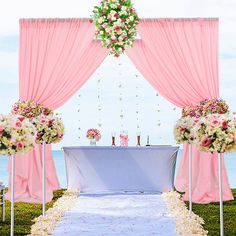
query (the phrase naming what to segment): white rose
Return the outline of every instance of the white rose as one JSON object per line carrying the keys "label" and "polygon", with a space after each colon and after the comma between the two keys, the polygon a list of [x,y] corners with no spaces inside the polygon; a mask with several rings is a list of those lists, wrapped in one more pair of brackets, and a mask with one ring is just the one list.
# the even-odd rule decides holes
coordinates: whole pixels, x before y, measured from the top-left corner
{"label": "white rose", "polygon": [[127,7],[126,6],[122,6],[121,11],[126,11],[127,9]]}
{"label": "white rose", "polygon": [[116,14],[116,11],[112,10],[111,9],[110,13],[112,16]]}
{"label": "white rose", "polygon": [[98,23],[100,24],[104,22],[104,20],[101,16],[99,19],[98,17]]}
{"label": "white rose", "polygon": [[111,28],[110,30],[110,27],[108,27],[104,30],[107,32],[110,32]]}
{"label": "white rose", "polygon": [[129,17],[130,21],[134,21],[134,17],[132,16]]}
{"label": "white rose", "polygon": [[112,35],[111,38],[112,40],[116,40],[116,36],[114,35]]}

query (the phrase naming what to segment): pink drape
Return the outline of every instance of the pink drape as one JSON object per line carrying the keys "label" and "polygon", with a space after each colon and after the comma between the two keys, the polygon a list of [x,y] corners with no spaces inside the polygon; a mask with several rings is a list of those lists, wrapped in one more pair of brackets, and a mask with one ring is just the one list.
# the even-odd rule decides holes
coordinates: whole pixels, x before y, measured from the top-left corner
{"label": "pink drape", "polygon": [[[133,48],[127,50],[127,54],[134,63],[138,69],[157,91],[172,103],[180,107],[192,105],[204,99],[213,99],[219,97],[218,57],[218,19],[143,19],[138,26],[138,32],[142,39],[136,43]],[[216,155],[206,154],[199,152],[194,148],[194,164],[193,202],[204,203],[218,200],[218,195],[214,195],[218,192],[217,178],[218,166]],[[176,186],[177,190],[187,192],[188,182],[188,156],[187,147],[185,146],[183,152],[176,182]],[[224,191],[223,200],[230,200],[234,198],[229,187],[227,176],[224,164],[223,165],[223,177]],[[187,200],[188,196],[186,193],[183,198]],[[211,183],[206,185],[206,181]]]}
{"label": "pink drape", "polygon": [[[101,47],[99,42],[94,42],[94,26],[90,23],[88,19],[24,19],[20,21],[20,41],[19,64],[20,96],[21,100],[33,99],[52,109],[55,109],[64,104],[88,79],[104,59],[107,55],[107,51]],[[33,202],[36,203],[41,202],[42,196],[41,172],[42,174],[41,153],[40,148],[38,144],[32,152],[24,156],[16,157],[16,192],[15,197],[17,201]],[[52,191],[59,188],[59,185],[55,170],[51,152],[51,146],[47,144],[46,155],[47,177],[47,201],[52,200]]]}

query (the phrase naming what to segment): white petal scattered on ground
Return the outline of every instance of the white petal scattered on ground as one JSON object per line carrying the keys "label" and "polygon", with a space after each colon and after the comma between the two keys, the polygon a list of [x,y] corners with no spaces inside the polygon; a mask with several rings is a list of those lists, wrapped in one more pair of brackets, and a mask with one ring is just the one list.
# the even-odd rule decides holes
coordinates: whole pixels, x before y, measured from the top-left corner
{"label": "white petal scattered on ground", "polygon": [[76,205],[71,211],[67,212],[57,226],[52,236],[66,235],[75,236],[132,236],[150,236],[154,235],[167,236],[176,236],[175,227],[175,220],[168,215],[167,209],[164,201],[161,195],[155,194],[113,194],[109,195],[99,194],[93,194],[89,195],[83,194],[78,198]]}

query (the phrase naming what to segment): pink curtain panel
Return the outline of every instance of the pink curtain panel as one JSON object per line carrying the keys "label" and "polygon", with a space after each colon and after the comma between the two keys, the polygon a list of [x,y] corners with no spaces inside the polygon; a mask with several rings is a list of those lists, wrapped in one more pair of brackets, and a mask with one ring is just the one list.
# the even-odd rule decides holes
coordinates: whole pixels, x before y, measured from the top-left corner
{"label": "pink curtain panel", "polygon": [[[107,50],[101,47],[99,42],[93,41],[95,31],[93,26],[88,19],[22,19],[20,22],[20,42],[19,61],[20,99],[24,100],[33,99],[54,110],[64,104],[89,78],[108,54]],[[17,201],[38,203],[42,202],[42,171],[41,148],[38,144],[33,151],[26,155],[16,157],[16,192],[15,197]],[[56,174],[52,157],[51,146],[47,144],[46,153],[47,179],[47,193],[46,198],[47,202],[51,200],[53,195],[53,191],[60,188]],[[8,200],[10,197],[10,190],[7,195]]]}
{"label": "pink curtain panel", "polygon": [[[144,19],[139,23],[138,30],[142,40],[137,42],[127,53],[138,69],[157,91],[172,103],[180,107],[192,105],[201,100],[207,98],[219,98],[218,57],[218,19],[212,19]],[[62,105],[84,84],[104,59],[107,55],[107,50],[101,48],[100,43],[93,42],[94,28],[88,19],[31,19],[20,21],[20,59],[19,67],[20,89],[20,96],[21,100],[33,99],[54,110]],[[40,147],[36,146],[35,150],[24,156],[16,158],[16,200],[36,203],[42,200],[41,172],[42,168]],[[218,168],[216,155],[201,153],[194,149],[194,169],[193,198],[194,202],[205,203],[218,200],[218,191],[217,176]],[[51,153],[51,148],[48,144],[47,151],[47,201],[51,200],[53,190],[59,188]],[[188,185],[188,162],[187,145],[184,149],[176,182],[176,188],[181,191],[187,191]],[[229,187],[226,171],[223,164],[224,200],[234,199]],[[187,200],[186,193],[183,198]]]}
{"label": "pink curtain panel", "polygon": [[[193,105],[204,99],[213,99],[219,97],[219,86],[218,63],[219,58],[218,27],[218,19],[143,19],[138,26],[138,31],[142,39],[136,42],[133,48],[127,50],[128,55],[137,68],[156,90],[169,101],[177,106],[182,107]],[[193,202],[200,203],[206,203],[219,201],[218,193],[219,189],[218,184],[218,169],[217,154],[209,154],[200,152],[194,147],[193,152],[194,165],[193,168]],[[185,145],[183,151],[179,169],[175,185],[178,191],[185,192],[184,200],[188,200],[188,145]],[[233,198],[228,182],[226,169],[223,162],[223,200],[232,200]]]}

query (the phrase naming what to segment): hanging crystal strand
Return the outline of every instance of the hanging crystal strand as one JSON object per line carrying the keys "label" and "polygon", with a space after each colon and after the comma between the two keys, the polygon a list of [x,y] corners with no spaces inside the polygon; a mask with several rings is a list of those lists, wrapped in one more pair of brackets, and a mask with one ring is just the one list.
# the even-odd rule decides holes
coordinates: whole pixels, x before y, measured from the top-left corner
{"label": "hanging crystal strand", "polygon": [[[123,131],[124,129],[124,109],[122,108],[124,108],[123,104],[124,106],[123,101],[123,82],[122,78],[121,73],[119,73],[119,77],[120,79],[118,87],[119,89],[119,94],[120,110],[120,130]],[[117,65],[121,66],[122,64],[120,62],[120,58],[119,60],[119,64]]]}
{"label": "hanging crystal strand", "polygon": [[136,103],[135,105],[136,109],[136,134],[137,142],[136,146],[140,146],[141,145],[140,138],[141,140],[140,124],[140,99],[139,88],[139,84],[138,86],[139,82],[138,76],[136,73],[135,77],[136,81],[135,80],[136,86],[136,95],[135,93]]}
{"label": "hanging crystal strand", "polygon": [[79,134],[78,137],[80,143],[81,139],[80,141],[81,137],[81,120],[80,119],[81,115],[80,117],[81,107],[81,99],[82,95],[80,93],[78,96],[79,103],[78,101],[78,109],[77,111],[79,114],[78,118],[79,116],[78,123],[78,132]]}
{"label": "hanging crystal strand", "polygon": [[101,101],[101,79],[102,78],[98,77],[97,84],[97,93],[98,103],[97,103],[98,105],[97,110],[98,116],[98,120],[97,124],[99,128],[102,127],[101,110],[102,112]]}
{"label": "hanging crystal strand", "polygon": [[136,76],[136,82],[135,80],[136,84],[136,96],[135,94],[136,100],[136,127],[138,131],[140,129],[140,125],[139,121],[140,119],[140,114],[139,116],[140,112],[140,108],[139,97],[139,91],[138,80],[138,76],[136,73],[135,78]]}

